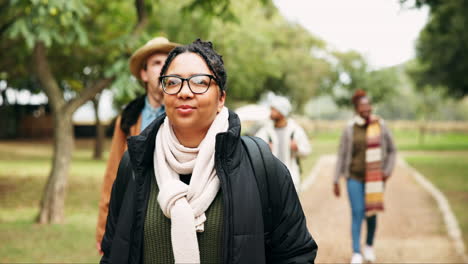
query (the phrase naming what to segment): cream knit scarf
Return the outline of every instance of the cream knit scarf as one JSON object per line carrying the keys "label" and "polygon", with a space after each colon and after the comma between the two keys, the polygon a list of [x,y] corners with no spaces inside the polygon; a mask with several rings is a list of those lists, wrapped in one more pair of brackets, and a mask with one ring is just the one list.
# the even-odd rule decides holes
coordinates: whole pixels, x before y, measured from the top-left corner
{"label": "cream knit scarf", "polygon": [[[215,141],[217,134],[228,131],[228,110],[224,107],[217,115],[210,127],[205,137],[197,148],[187,148],[180,144],[173,131],[170,120],[166,117],[157,134],[154,158],[154,169],[159,190],[158,201],[165,216],[171,219],[171,239],[174,256],[176,263],[200,263],[200,256],[196,232],[204,232],[205,212],[213,201],[220,187],[220,182],[215,169]],[[190,185],[183,183],[180,179],[179,174],[191,174]]]}

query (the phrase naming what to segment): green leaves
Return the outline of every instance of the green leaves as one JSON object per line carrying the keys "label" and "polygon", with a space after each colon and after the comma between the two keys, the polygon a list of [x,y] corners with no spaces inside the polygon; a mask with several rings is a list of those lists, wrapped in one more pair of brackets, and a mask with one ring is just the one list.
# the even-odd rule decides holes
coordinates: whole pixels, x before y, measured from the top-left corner
{"label": "green leaves", "polygon": [[334,62],[335,79],[332,78],[330,83],[322,88],[322,92],[330,95],[338,106],[347,107],[352,107],[351,97],[356,89],[363,89],[368,93],[373,102],[377,104],[390,99],[396,92],[400,84],[398,74],[394,68],[389,68],[377,70],[371,70],[368,65],[364,57],[360,54],[354,51],[346,52],[334,52],[335,64]]}
{"label": "green leaves", "polygon": [[212,17],[219,17],[225,21],[238,22],[237,18],[233,11],[231,10],[230,5],[231,4],[229,0],[194,0],[184,7],[180,10],[187,15],[196,10],[201,10],[204,15]]}
{"label": "green leaves", "polygon": [[10,0],[10,10],[19,15],[9,29],[9,38],[23,38],[26,42],[28,48],[32,49],[35,42],[40,41],[44,43],[48,48],[55,43],[62,44],[70,44],[77,42],[81,45],[86,45],[88,42],[87,34],[81,23],[82,18],[89,14],[89,10],[82,0],[32,0],[26,1]]}
{"label": "green leaves", "polygon": [[417,47],[417,55],[420,65],[418,72],[414,77],[419,86],[429,85],[434,86],[443,86],[450,96],[454,98],[461,99],[468,94],[468,60],[466,56],[468,53],[468,31],[465,29],[468,24],[468,1],[451,1],[429,0],[423,1],[417,1],[417,6],[428,5],[431,9],[430,17],[429,21],[421,33],[418,40]]}

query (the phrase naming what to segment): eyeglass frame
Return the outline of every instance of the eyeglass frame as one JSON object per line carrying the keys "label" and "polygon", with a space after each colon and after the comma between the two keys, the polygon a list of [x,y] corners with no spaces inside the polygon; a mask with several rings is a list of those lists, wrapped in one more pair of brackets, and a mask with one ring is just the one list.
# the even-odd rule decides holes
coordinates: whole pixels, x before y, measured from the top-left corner
{"label": "eyeglass frame", "polygon": [[[159,77],[159,79],[163,92],[169,95],[179,94],[183,87],[184,83],[184,81],[186,81],[189,89],[193,94],[202,94],[206,93],[209,89],[211,85],[211,80],[215,80],[216,84],[218,82],[216,77],[210,74],[195,74],[187,78],[184,78],[178,75],[164,75]],[[190,86],[190,82],[188,81],[194,77],[198,77],[200,76],[206,76],[210,78],[210,81],[205,91],[201,93],[193,91]],[[175,77],[181,80],[181,83],[178,91],[173,93],[168,93],[165,88],[163,84],[163,79],[167,77]]]}

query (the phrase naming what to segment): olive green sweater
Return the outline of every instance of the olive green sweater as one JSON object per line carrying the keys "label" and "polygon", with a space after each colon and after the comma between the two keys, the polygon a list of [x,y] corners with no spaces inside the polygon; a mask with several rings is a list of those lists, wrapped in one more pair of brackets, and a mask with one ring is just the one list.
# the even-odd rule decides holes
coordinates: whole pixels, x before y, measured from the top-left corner
{"label": "olive green sweater", "polygon": [[350,177],[356,180],[363,182],[365,181],[366,165],[366,159],[367,141],[366,136],[367,126],[360,126],[355,123],[353,130],[353,140],[351,161],[350,168]]}
{"label": "olive green sweater", "polygon": [[[163,213],[157,200],[159,189],[153,176],[152,178],[151,187],[144,227],[144,263],[174,263],[174,259],[171,241],[171,221]],[[197,234],[199,246],[201,263],[222,263],[222,244],[223,210],[222,195],[220,190],[211,205],[205,213],[207,219],[204,225],[204,232]]]}

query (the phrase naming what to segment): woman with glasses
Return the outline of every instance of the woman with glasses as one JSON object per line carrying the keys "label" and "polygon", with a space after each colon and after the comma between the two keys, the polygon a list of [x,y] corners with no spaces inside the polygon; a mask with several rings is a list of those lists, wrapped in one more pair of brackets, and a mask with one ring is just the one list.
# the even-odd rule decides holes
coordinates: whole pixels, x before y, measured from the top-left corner
{"label": "woman with glasses", "polygon": [[[138,136],[128,138],[128,151],[120,162],[118,174],[112,192],[106,230],[102,244],[104,254],[100,263],[264,263],[268,262],[291,263],[314,263],[317,246],[308,231],[304,215],[288,171],[282,163],[275,159],[268,180],[278,183],[278,191],[269,196],[270,219],[263,219],[261,195],[254,173],[254,166],[241,142],[239,117],[225,107],[227,76],[221,56],[214,51],[211,42],[196,40],[191,44],[174,48],[170,53],[161,71],[160,79],[167,114],[157,119]],[[271,225],[271,230],[266,230],[264,224],[267,220]]]}

